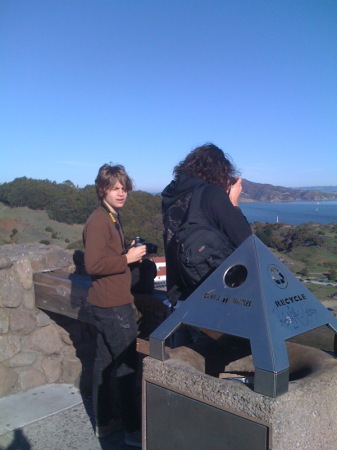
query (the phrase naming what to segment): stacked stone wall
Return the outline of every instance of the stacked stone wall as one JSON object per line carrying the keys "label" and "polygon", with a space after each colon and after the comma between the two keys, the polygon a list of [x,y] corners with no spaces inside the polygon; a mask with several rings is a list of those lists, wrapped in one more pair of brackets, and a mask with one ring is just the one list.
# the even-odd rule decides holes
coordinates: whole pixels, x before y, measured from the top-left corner
{"label": "stacked stone wall", "polygon": [[36,308],[33,279],[33,273],[37,272],[59,270],[74,271],[73,252],[61,249],[55,246],[47,246],[40,244],[33,244],[21,245],[12,244],[0,246],[0,397],[51,383],[71,383],[79,386],[83,377],[83,355],[90,359],[94,345],[95,332],[92,326],[69,318],[46,312]]}

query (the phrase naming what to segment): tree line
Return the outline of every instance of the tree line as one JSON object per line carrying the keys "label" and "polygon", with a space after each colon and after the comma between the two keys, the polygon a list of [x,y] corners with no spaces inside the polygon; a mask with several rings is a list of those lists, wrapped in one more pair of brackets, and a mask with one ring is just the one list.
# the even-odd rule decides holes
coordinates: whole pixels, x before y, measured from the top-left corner
{"label": "tree line", "polygon": [[46,210],[50,219],[69,224],[78,224],[85,223],[86,219],[96,206],[97,202],[94,186],[87,186],[81,189],[77,187],[70,181],[66,181],[60,184],[46,180],[36,180],[25,177],[17,178],[11,182],[0,184],[0,201],[12,208],[25,206],[33,210]]}
{"label": "tree line", "polygon": [[[58,183],[47,180],[37,180],[25,177],[20,177],[11,182],[0,184],[0,202],[12,208],[25,206],[33,210],[45,210],[50,219],[67,224],[84,224],[89,216],[99,204],[94,185],[88,185],[83,188],[76,187],[72,182],[68,180],[62,183]],[[142,191],[134,191],[129,194],[128,199],[122,211],[123,226],[127,240],[131,241],[135,236],[139,236],[158,245],[158,253],[163,255],[162,231],[161,199],[159,195],[155,195]]]}

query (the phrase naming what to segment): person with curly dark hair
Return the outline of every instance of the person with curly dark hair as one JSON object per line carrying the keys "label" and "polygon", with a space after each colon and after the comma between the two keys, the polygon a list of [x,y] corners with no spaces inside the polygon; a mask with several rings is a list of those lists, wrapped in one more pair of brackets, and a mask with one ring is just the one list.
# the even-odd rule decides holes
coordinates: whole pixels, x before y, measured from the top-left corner
{"label": "person with curly dark hair", "polygon": [[206,185],[201,194],[200,205],[200,212],[207,220],[210,226],[221,231],[228,241],[229,247],[234,250],[247,238],[252,234],[251,227],[239,207],[239,200],[242,190],[241,179],[237,174],[235,167],[221,149],[210,143],[196,148],[187,155],[185,159],[175,166],[173,171],[174,179],[162,192],[162,207],[164,230],[164,243],[166,260],[167,286],[168,297],[171,303],[175,304],[178,300],[185,300],[197,286],[187,285],[178,268],[176,252],[171,249],[175,246],[170,244],[174,235],[187,220],[191,200],[197,186]]}

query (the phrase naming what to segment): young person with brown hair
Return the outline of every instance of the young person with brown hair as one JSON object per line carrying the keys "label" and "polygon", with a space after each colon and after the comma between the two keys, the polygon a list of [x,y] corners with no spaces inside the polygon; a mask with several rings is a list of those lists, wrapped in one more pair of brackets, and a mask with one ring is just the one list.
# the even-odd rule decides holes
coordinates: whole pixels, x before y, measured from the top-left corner
{"label": "young person with brown hair", "polygon": [[121,420],[126,430],[125,444],[141,447],[141,427],[140,406],[137,398],[136,387],[137,356],[136,347],[137,328],[135,312],[131,290],[131,276],[129,264],[141,261],[146,254],[146,245],[126,248],[119,212],[124,205],[133,184],[123,166],[104,164],[99,170],[95,183],[100,205],[88,218],[83,231],[83,240],[85,249],[84,258],[86,271],[91,277],[92,285],[89,290],[88,300],[92,305],[97,332],[97,346],[93,374],[93,402],[96,425],[95,433],[99,437],[106,436],[119,427]]}

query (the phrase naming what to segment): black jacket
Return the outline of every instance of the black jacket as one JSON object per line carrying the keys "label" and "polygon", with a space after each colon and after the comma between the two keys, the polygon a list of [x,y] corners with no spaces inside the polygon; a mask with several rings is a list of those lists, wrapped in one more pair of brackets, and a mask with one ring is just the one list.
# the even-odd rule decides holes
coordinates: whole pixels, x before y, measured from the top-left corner
{"label": "black jacket", "polygon": [[186,220],[190,203],[195,186],[201,184],[207,184],[202,196],[200,206],[203,213],[207,218],[211,226],[215,227],[224,233],[235,249],[248,237],[252,234],[251,227],[239,207],[234,207],[230,200],[228,195],[225,190],[214,184],[208,184],[199,177],[193,177],[183,174],[178,180],[174,180],[166,187],[162,193],[162,208],[164,228],[164,243],[166,256],[167,284],[168,295],[170,299],[186,298],[182,284],[179,275],[175,269],[176,263],[168,253],[167,249],[173,235]]}

